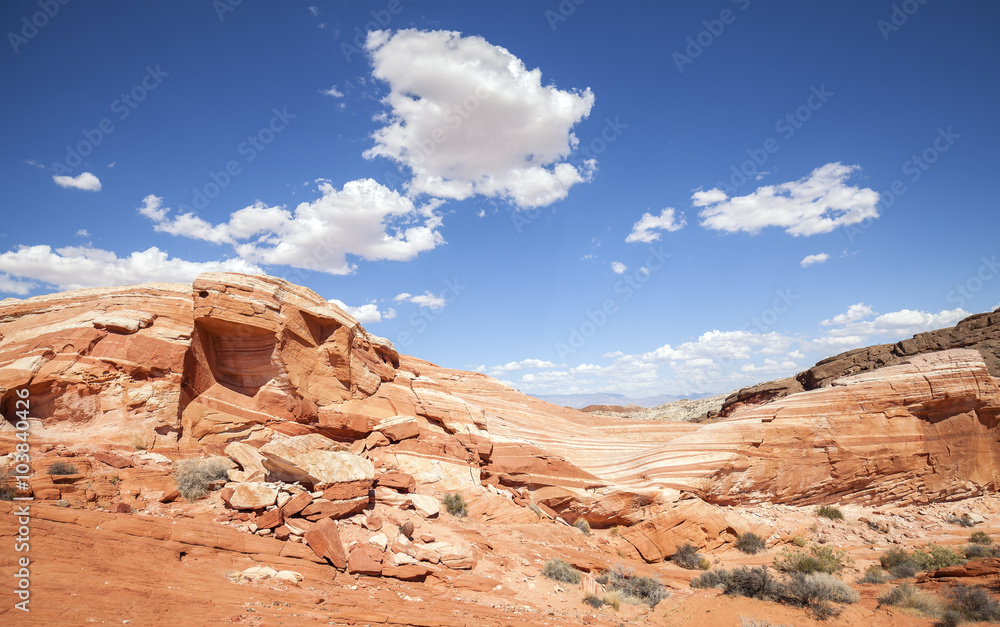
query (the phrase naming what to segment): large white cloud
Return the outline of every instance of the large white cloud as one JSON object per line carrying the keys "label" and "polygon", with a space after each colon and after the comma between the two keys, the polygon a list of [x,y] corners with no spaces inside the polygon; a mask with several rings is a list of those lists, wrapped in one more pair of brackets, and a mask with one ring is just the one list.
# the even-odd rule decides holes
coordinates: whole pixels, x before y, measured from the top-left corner
{"label": "large white cloud", "polygon": [[320,197],[312,202],[302,202],[292,212],[281,206],[270,207],[261,202],[232,213],[228,222],[214,225],[190,213],[169,217],[170,209],[162,207],[162,198],[151,195],[146,197],[138,211],[154,222],[156,231],[233,246],[238,255],[249,262],[296,267],[339,275],[351,274],[357,267],[346,256],[352,255],[369,260],[406,261],[445,242],[440,232],[441,218],[435,211],[443,201],[435,200],[419,207],[410,199],[370,179],[348,181],[340,191],[327,181],[319,181]]}
{"label": "large white cloud", "polygon": [[203,272],[213,271],[258,274],[262,272],[260,268],[241,259],[233,259],[211,262],[195,262],[170,257],[165,251],[152,247],[144,251],[132,252],[128,257],[120,258],[113,252],[89,247],[66,247],[54,250],[48,245],[20,246],[17,250],[0,253],[0,271],[19,277],[48,283],[63,289],[116,286],[152,282],[190,282]]}
{"label": "large white cloud", "polygon": [[382,101],[390,109],[382,118],[386,124],[372,135],[376,145],[364,153],[365,158],[387,157],[410,169],[413,177],[406,186],[411,193],[425,193],[439,198],[464,199],[476,194],[505,197],[521,208],[545,206],[564,198],[572,186],[590,179],[596,164],[592,160],[577,168],[566,161],[579,142],[571,129],[589,114],[595,100],[591,90],[565,91],[543,83],[540,69],[527,70],[523,62],[505,49],[476,36],[465,37],[450,31],[407,30],[395,32],[378,31],[369,33],[366,46],[373,62],[373,76],[389,84],[390,92]]}
{"label": "large white cloud", "polygon": [[661,235],[653,231],[654,229],[672,232],[679,230],[687,224],[681,217],[676,217],[674,208],[664,208],[657,217],[647,212],[643,214],[639,221],[634,223],[632,231],[626,238],[626,243],[642,242],[647,244],[659,239]]}
{"label": "large white cloud", "polygon": [[761,187],[749,195],[729,198],[722,190],[716,189],[696,192],[692,197],[694,206],[704,207],[699,214],[702,227],[731,232],[743,231],[756,234],[765,227],[777,226],[794,236],[806,236],[830,232],[839,227],[857,223],[880,216],[876,205],[880,197],[873,189],[847,185],[846,182],[859,167],[830,163],[816,169],[802,179],[777,185]]}
{"label": "large white cloud", "polygon": [[863,302],[859,302],[850,306],[846,312],[841,314],[836,315],[831,319],[823,320],[820,324],[824,326],[841,325],[858,321],[868,317],[875,313],[871,307]]}
{"label": "large white cloud", "polygon": [[393,319],[397,313],[391,308],[386,311],[381,311],[375,301],[356,307],[352,307],[337,299],[330,299],[331,302],[363,324],[380,322],[384,319]]}
{"label": "large white cloud", "polygon": [[77,189],[88,191],[100,191],[102,187],[100,180],[96,176],[89,172],[84,172],[75,177],[54,175],[53,178],[54,182],[61,187]]}

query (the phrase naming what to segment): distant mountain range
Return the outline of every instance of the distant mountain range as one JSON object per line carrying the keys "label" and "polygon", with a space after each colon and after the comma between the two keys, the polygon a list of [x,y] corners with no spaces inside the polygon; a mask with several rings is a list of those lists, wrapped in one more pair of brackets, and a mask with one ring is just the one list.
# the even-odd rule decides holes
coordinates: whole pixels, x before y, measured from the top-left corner
{"label": "distant mountain range", "polygon": [[592,393],[588,394],[568,394],[534,395],[538,399],[558,405],[579,409],[591,405],[615,405],[622,406],[635,405],[645,408],[655,407],[662,404],[685,399],[695,400],[709,397],[713,395],[708,393],[681,396],[664,394],[640,398],[632,398],[621,394],[609,393]]}

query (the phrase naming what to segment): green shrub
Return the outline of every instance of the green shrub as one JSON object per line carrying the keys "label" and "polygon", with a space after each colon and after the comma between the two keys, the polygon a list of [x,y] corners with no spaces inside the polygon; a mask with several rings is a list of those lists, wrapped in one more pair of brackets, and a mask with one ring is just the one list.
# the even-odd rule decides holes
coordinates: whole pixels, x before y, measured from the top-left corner
{"label": "green shrub", "polygon": [[964,548],[963,553],[966,559],[976,559],[992,557],[994,552],[992,547],[981,544],[969,544]]}
{"label": "green shrub", "polygon": [[737,540],[735,545],[738,550],[746,554],[756,554],[766,549],[766,544],[765,540],[755,533],[749,532],[738,535]]}
{"label": "green shrub", "polygon": [[921,570],[919,565],[912,561],[906,561],[893,567],[889,571],[893,579],[907,579],[915,577]]}
{"label": "green shrub", "polygon": [[595,608],[599,608],[603,606],[604,602],[602,598],[592,593],[587,593],[584,598],[584,602],[591,606]]}
{"label": "green shrub", "polygon": [[467,516],[467,503],[462,495],[457,493],[448,493],[443,496],[441,500],[447,511],[450,514],[457,517],[463,517]]}
{"label": "green shrub", "polygon": [[863,577],[857,580],[857,583],[862,584],[885,584],[888,580],[888,574],[879,566],[875,566],[873,565],[867,569]]}
{"label": "green shrub", "polygon": [[794,545],[801,548],[807,545],[806,539],[800,536],[794,536],[791,541]]}
{"label": "green shrub", "polygon": [[987,591],[979,587],[957,586],[947,593],[950,601],[950,609],[961,615],[964,619],[974,622],[1000,622],[1000,603],[991,597]]}
{"label": "green shrub", "polygon": [[806,551],[786,548],[780,557],[775,559],[774,564],[777,569],[787,572],[796,572],[806,574],[816,572],[834,574],[850,564],[851,560],[845,551],[836,550],[831,547],[813,545]]}
{"label": "green shrub", "polygon": [[824,505],[817,508],[816,513],[817,516],[824,517],[833,520],[844,520],[844,516],[840,509],[831,505]]}
{"label": "green shrub", "polygon": [[724,594],[731,596],[737,596],[767,600],[776,600],[782,597],[785,593],[783,584],[764,566],[751,567],[742,567],[729,571],[721,569],[704,573],[691,582],[691,586],[695,588],[722,588]]}
{"label": "green shrub", "polygon": [[671,561],[685,569],[694,570],[701,568],[703,558],[698,552],[696,547],[690,543],[686,543],[677,548],[675,554],[670,557]]}
{"label": "green shrub", "polygon": [[953,550],[935,545],[929,545],[926,551],[916,550],[909,554],[901,548],[893,548],[880,557],[880,565],[896,578],[910,578],[921,572],[964,563],[964,558]]}
{"label": "green shrub", "polygon": [[47,471],[49,475],[72,475],[78,473],[78,469],[73,464],[61,461],[57,461],[50,465]]}
{"label": "green shrub", "polygon": [[648,577],[641,577],[633,575],[632,570],[616,564],[611,570],[606,572],[598,581],[606,586],[608,590],[620,593],[623,601],[633,604],[643,603],[652,608],[660,601],[669,597],[669,593],[663,584],[656,580]]}
{"label": "green shrub", "polygon": [[561,582],[573,584],[579,584],[581,580],[581,575],[579,571],[570,564],[559,559],[550,559],[543,567],[542,574],[546,577]]}
{"label": "green shrub", "polygon": [[919,590],[910,583],[904,583],[879,595],[878,599],[879,605],[888,605],[909,608],[929,616],[937,616],[941,614],[944,608],[940,600],[933,596]]}
{"label": "green shrub", "polygon": [[987,546],[992,545],[992,540],[990,536],[986,533],[981,531],[976,531],[971,534],[969,541],[974,544],[983,545]]}
{"label": "green shrub", "polygon": [[180,462],[175,472],[175,476],[181,496],[188,500],[194,500],[208,494],[212,484],[218,481],[224,481],[228,479],[228,465],[224,459],[220,458],[198,460],[188,460]]}
{"label": "green shrub", "polygon": [[574,526],[581,531],[585,535],[590,535],[591,531],[591,528],[587,520],[581,517],[574,522]]}

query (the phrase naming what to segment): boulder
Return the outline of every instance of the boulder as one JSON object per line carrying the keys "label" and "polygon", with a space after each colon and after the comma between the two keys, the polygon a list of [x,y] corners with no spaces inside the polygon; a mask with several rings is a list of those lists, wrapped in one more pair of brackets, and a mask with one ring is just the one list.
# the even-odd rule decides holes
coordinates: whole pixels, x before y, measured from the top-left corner
{"label": "boulder", "polygon": [[375,485],[393,489],[406,493],[413,493],[416,489],[416,482],[414,477],[407,473],[396,471],[387,471],[376,476]]}
{"label": "boulder", "polygon": [[255,448],[246,444],[238,442],[234,442],[227,445],[224,450],[225,454],[231,459],[242,467],[242,471],[230,471],[235,472],[240,481],[247,482],[257,482],[266,480],[268,470],[263,465],[265,457]]}
{"label": "boulder", "polygon": [[438,515],[440,510],[440,502],[435,498],[431,496],[415,494],[410,494],[407,498],[416,511],[426,518],[434,517]]}
{"label": "boulder", "polygon": [[294,496],[281,507],[284,517],[290,517],[300,512],[313,502],[313,498],[311,494],[307,492],[300,492]]}
{"label": "boulder", "polygon": [[348,561],[348,572],[372,576],[381,576],[383,556],[383,552],[374,547],[366,545],[357,545],[351,550]]}
{"label": "boulder", "polygon": [[284,520],[280,507],[268,510],[254,519],[254,523],[257,525],[258,529],[273,529],[283,524]]}
{"label": "boulder", "polygon": [[275,504],[278,492],[277,488],[269,484],[257,483],[240,483],[227,485],[233,490],[228,502],[232,508],[250,510],[263,509]]}
{"label": "boulder", "polygon": [[367,496],[351,499],[334,501],[315,501],[301,511],[300,515],[310,521],[317,521],[323,519],[341,519],[363,511],[369,502]]}
{"label": "boulder", "polygon": [[339,569],[347,568],[347,557],[344,550],[337,525],[332,519],[326,518],[313,525],[304,535],[305,542],[314,552],[318,557],[328,560],[333,566]]}
{"label": "boulder", "polygon": [[394,417],[383,419],[375,426],[375,431],[384,434],[390,441],[395,442],[410,438],[417,437],[420,433],[420,427],[415,417],[411,416],[394,416]]}

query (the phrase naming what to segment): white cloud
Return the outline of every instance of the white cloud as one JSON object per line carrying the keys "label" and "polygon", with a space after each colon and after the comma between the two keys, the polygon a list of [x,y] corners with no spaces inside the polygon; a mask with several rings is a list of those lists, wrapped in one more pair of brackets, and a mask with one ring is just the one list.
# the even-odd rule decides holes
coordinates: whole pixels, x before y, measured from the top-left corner
{"label": "white cloud", "polygon": [[78,229],[75,234],[78,237],[86,238],[90,238],[92,236],[91,235],[88,230],[84,229]]}
{"label": "white cloud", "polygon": [[616,274],[623,274],[627,270],[627,266],[623,263],[616,261],[610,263],[612,271]]}
{"label": "white cloud", "polygon": [[818,254],[808,255],[800,261],[800,266],[804,268],[814,264],[823,263],[829,259],[830,255],[826,253],[822,253]]}
{"label": "white cloud", "polygon": [[445,298],[441,296],[434,295],[429,290],[420,295],[414,295],[405,292],[397,295],[394,299],[395,302],[410,302],[418,305],[421,307],[426,307],[432,309],[439,309],[445,306],[447,302]]}
{"label": "white cloud", "polygon": [[191,213],[177,215],[168,220],[169,208],[162,207],[162,198],[147,195],[138,211],[155,223],[154,230],[214,243],[232,245],[237,254],[248,262],[290,266],[340,275],[351,274],[357,267],[346,258],[351,255],[370,260],[406,261],[445,242],[438,229],[442,219],[435,211],[443,201],[435,200],[417,207],[412,200],[370,179],[349,181],[339,191],[328,181],[319,182],[320,197],[312,202],[302,202],[292,212],[281,206],[270,207],[261,202],[232,213],[228,222],[214,225]]}
{"label": "white cloud", "polygon": [[33,159],[27,159],[26,158],[25,163],[39,169],[46,169],[45,165]]}
{"label": "white cloud", "polygon": [[653,232],[653,229],[660,229],[672,232],[679,230],[686,225],[686,221],[681,217],[675,217],[675,210],[671,208],[664,208],[658,217],[647,212],[643,214],[639,221],[635,222],[631,233],[625,239],[626,243],[643,242],[648,244],[661,238],[660,234]]}
{"label": "white cloud", "polygon": [[52,250],[48,245],[20,246],[16,251],[10,251],[0,254],[0,271],[16,276],[52,284],[62,289],[116,286],[152,282],[190,282],[203,272],[213,271],[258,274],[262,273],[261,269],[241,259],[231,259],[213,262],[194,262],[169,257],[167,253],[155,247],[142,251],[132,252],[128,257],[120,258],[113,252],[89,247],[68,247]]}
{"label": "white cloud", "polygon": [[530,358],[518,361],[496,366],[489,368],[490,373],[503,373],[527,369],[537,369],[558,367],[554,362]]}
{"label": "white cloud", "polygon": [[390,319],[396,315],[392,309],[392,316],[388,316],[388,312],[381,312],[375,302],[368,303],[358,307],[352,307],[337,299],[330,299],[328,300],[353,317],[359,322],[363,324],[381,322],[383,318]]}
{"label": "white cloud", "polygon": [[321,90],[322,94],[331,96],[339,99],[344,97],[344,94],[335,86],[331,86],[330,88],[325,90]]}
{"label": "white cloud", "polygon": [[385,311],[382,315],[384,319],[389,320],[396,318],[397,314],[396,310],[394,308],[390,308]]}
{"label": "white cloud", "polygon": [[875,314],[874,310],[868,305],[862,302],[849,306],[847,312],[835,316],[831,319],[823,320],[820,324],[824,326],[842,325],[858,321]]}
{"label": "white cloud", "polygon": [[722,331],[714,330],[702,334],[696,341],[683,343],[675,348],[668,344],[639,356],[640,360],[652,362],[675,361],[688,361],[698,359],[723,360],[742,360],[749,359],[753,353],[774,354],[786,351],[793,339],[775,332],[761,334],[745,331]]}
{"label": "white cloud", "polygon": [[390,92],[382,101],[390,110],[378,119],[387,123],[372,135],[376,145],[364,153],[365,158],[385,157],[411,169],[412,177],[406,188],[413,194],[425,193],[440,198],[464,199],[476,194],[507,198],[520,208],[545,206],[564,198],[573,185],[590,180],[597,164],[592,160],[577,168],[566,161],[579,142],[571,129],[589,115],[595,99],[591,91],[564,91],[543,83],[540,69],[527,70],[522,61],[505,49],[476,36],[462,37],[460,33],[447,31],[422,31],[409,29],[396,32],[370,31],[366,46],[374,66],[372,75],[389,84]]}
{"label": "white cloud", "polygon": [[107,164],[108,169],[112,169],[116,166],[117,162],[115,161]]}
{"label": "white cloud", "polygon": [[98,178],[90,172],[84,172],[75,177],[55,175],[52,177],[55,183],[61,187],[68,188],[78,189],[86,191],[100,191],[102,186]]}
{"label": "white cloud", "polygon": [[19,280],[6,274],[0,275],[0,293],[10,293],[20,295],[27,295],[37,284],[30,282]]}
{"label": "white cloud", "polygon": [[317,16],[320,14],[320,9],[316,6],[309,6],[308,9],[312,14],[312,15]]}
{"label": "white cloud", "polygon": [[880,196],[874,190],[846,185],[846,181],[860,167],[831,163],[816,169],[804,178],[774,186],[765,186],[746,196],[730,198],[719,189],[696,192],[692,197],[694,206],[705,207],[699,214],[702,227],[731,232],[743,231],[756,234],[764,227],[775,226],[780,227],[793,236],[806,236],[830,232],[839,227],[857,223],[879,216],[876,204]]}

